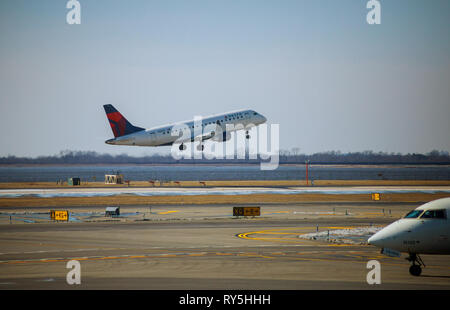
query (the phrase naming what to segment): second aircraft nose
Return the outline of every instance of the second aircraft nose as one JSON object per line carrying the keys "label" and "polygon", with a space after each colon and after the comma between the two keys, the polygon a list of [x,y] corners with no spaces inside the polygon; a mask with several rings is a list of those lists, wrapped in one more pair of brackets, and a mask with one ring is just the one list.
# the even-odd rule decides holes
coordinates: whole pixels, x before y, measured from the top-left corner
{"label": "second aircraft nose", "polygon": [[382,246],[382,245],[384,238],[383,238],[378,234],[380,233],[376,233],[368,239],[368,244],[371,245],[378,246]]}

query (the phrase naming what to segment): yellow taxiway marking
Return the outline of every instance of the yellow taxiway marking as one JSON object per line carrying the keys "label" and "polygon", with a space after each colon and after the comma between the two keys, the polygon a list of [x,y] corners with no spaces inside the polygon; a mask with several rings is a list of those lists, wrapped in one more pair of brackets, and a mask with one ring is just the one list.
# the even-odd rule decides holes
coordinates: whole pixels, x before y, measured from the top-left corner
{"label": "yellow taxiway marking", "polygon": [[199,253],[197,254],[187,254],[187,256],[193,257],[197,257],[206,255],[206,253]]}
{"label": "yellow taxiway marking", "polygon": [[[275,229],[265,230],[238,234],[238,237],[244,239],[250,240],[271,241],[276,241],[286,243],[304,243],[308,241],[306,240],[301,240],[297,237],[293,238],[281,238],[273,237],[269,238],[265,237],[253,237],[255,236],[250,237],[249,235],[260,235],[265,234],[263,235],[273,234],[296,235],[298,234],[298,230],[312,229],[312,227],[304,227],[300,228],[295,228]],[[276,233],[280,231],[285,231],[287,230],[294,230],[297,232],[285,233]]]}
{"label": "yellow taxiway marking", "polygon": [[273,259],[273,257],[267,256],[261,254],[253,253],[238,253],[237,256],[250,257],[264,258],[269,259]]}
{"label": "yellow taxiway marking", "polygon": [[[294,253],[286,252],[273,252],[266,255],[261,253],[247,252],[221,252],[223,253],[215,252],[185,253],[169,254],[130,255],[116,256],[105,256],[83,257],[64,258],[44,259],[34,259],[18,261],[0,261],[0,264],[16,264],[55,263],[66,262],[70,260],[88,261],[103,260],[139,259],[143,258],[148,259],[180,258],[187,257],[198,257],[207,256],[211,257],[216,256],[233,256],[238,257],[261,258],[271,260],[294,260],[298,261],[337,262],[347,262],[364,263],[368,260],[373,259],[381,259],[383,265],[400,266],[406,266],[402,258],[390,258],[372,253],[366,253],[355,251],[347,251],[343,252],[337,251],[311,251]],[[427,266],[427,268],[436,269],[442,268],[450,270],[449,266],[436,265],[434,266]],[[320,255],[324,257],[298,257],[305,255]],[[338,255],[341,257],[330,257],[330,255]]]}
{"label": "yellow taxiway marking", "polygon": [[232,253],[215,253],[216,256],[231,256],[235,254]]}
{"label": "yellow taxiway marking", "polygon": [[177,210],[169,210],[171,211],[158,212],[157,214],[161,215],[165,215],[173,213],[180,212]]}
{"label": "yellow taxiway marking", "polygon": [[133,256],[129,256],[128,258],[147,258],[147,256],[141,255],[137,255]]}
{"label": "yellow taxiway marking", "polygon": [[[310,226],[312,227],[298,227],[294,228],[274,229],[242,233],[236,236],[243,239],[273,242],[291,243],[302,244],[315,242],[311,240],[301,239],[297,237],[258,237],[252,235],[297,235],[303,233],[305,233],[304,230],[308,230],[314,232],[317,227]],[[341,229],[353,229],[358,227],[352,226],[322,226],[320,228],[322,232],[326,229],[340,230]],[[356,244],[323,244],[320,246],[337,247],[345,247],[356,246]],[[282,232],[280,231],[293,230],[295,232]],[[303,229],[303,232],[298,231]]]}

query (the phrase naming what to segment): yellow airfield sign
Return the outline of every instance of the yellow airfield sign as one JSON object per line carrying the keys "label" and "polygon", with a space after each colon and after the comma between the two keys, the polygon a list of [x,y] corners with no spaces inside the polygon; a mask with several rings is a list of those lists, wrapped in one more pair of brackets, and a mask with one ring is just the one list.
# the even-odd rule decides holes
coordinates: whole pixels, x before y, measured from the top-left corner
{"label": "yellow airfield sign", "polygon": [[377,201],[381,200],[380,199],[380,193],[372,193],[372,200]]}
{"label": "yellow airfield sign", "polygon": [[69,219],[69,212],[66,210],[51,210],[50,213],[50,217],[52,220],[59,221],[68,221]]}
{"label": "yellow airfield sign", "polygon": [[233,216],[260,216],[260,207],[234,207],[233,210]]}

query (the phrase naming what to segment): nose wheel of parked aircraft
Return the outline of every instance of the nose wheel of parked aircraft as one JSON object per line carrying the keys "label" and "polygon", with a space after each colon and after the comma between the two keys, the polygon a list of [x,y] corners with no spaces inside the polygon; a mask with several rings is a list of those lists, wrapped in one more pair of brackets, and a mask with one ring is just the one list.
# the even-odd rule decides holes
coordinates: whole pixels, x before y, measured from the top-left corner
{"label": "nose wheel of parked aircraft", "polygon": [[420,275],[422,271],[421,265],[422,266],[426,267],[419,255],[412,253],[409,257],[405,258],[409,261],[413,263],[412,264],[409,270],[410,274],[414,276],[420,276]]}
{"label": "nose wheel of parked aircraft", "polygon": [[182,143],[179,147],[179,150],[182,151],[186,150],[187,147],[183,144]]}
{"label": "nose wheel of parked aircraft", "polygon": [[246,139],[250,139],[249,131],[246,131]]}

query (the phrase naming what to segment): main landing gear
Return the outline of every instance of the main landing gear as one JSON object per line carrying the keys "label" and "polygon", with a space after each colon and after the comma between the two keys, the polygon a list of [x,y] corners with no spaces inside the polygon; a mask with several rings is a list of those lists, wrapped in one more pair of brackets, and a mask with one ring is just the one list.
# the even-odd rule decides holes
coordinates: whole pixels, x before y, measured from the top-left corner
{"label": "main landing gear", "polygon": [[410,257],[405,258],[409,261],[413,263],[412,264],[409,270],[410,274],[414,276],[420,276],[422,270],[421,266],[425,267],[425,265],[420,256],[414,253],[410,253],[409,256]]}
{"label": "main landing gear", "polygon": [[[179,150],[181,151],[185,151],[187,149],[186,145],[182,144],[179,146]],[[203,144],[199,144],[197,147],[198,152],[199,151],[203,151],[204,150],[204,146]]]}

